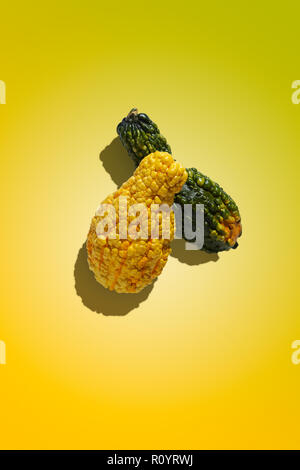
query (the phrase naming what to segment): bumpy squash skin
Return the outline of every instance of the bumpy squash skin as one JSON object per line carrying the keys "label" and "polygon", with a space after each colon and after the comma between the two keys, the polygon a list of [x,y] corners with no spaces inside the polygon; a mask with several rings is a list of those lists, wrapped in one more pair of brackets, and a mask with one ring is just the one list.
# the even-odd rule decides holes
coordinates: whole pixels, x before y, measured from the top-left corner
{"label": "bumpy squash skin", "polygon": [[171,153],[171,149],[164,136],[161,135],[157,125],[144,113],[138,113],[136,108],[133,108],[130,112],[127,117],[120,122],[117,127],[117,131],[122,143],[137,167],[141,160],[147,155],[156,151],[159,151]]}
{"label": "bumpy squash skin", "polygon": [[212,253],[234,249],[238,247],[237,239],[242,233],[241,219],[237,206],[231,197],[217,184],[194,168],[187,168],[188,178],[181,191],[175,195],[174,202],[179,204],[183,207],[184,204],[193,204],[193,213],[197,204],[204,204],[204,245],[201,250]]}
{"label": "bumpy squash skin", "polygon": [[[172,156],[165,152],[156,152],[147,156],[141,163],[130,178],[116,191],[106,197],[103,203],[113,205],[117,216],[115,223],[111,225],[110,232],[103,234],[98,232],[97,227],[100,221],[104,216],[97,213],[92,220],[87,239],[88,264],[97,281],[105,287],[120,293],[137,293],[152,282],[162,272],[171,251],[170,243],[174,236],[174,211],[170,215],[170,229],[168,238],[163,238],[163,220],[159,218],[156,222],[152,222],[151,211],[152,204],[165,204],[171,208],[174,201],[174,195],[181,189],[187,178],[187,173],[185,169],[179,162],[175,162]],[[124,239],[120,233],[119,201],[121,196],[127,198],[128,208],[139,203],[144,203],[146,210],[146,220],[148,224],[148,231],[143,238],[131,238],[129,233]],[[127,211],[125,215],[125,223],[128,227],[136,218]],[[152,238],[152,230],[156,225],[158,238]],[[116,231],[114,236],[114,227]]]}
{"label": "bumpy squash skin", "polygon": [[[193,204],[193,210],[195,210],[196,204],[204,204],[204,245],[201,250],[211,253],[215,253],[237,248],[238,244],[236,240],[242,233],[241,220],[238,208],[233,200],[219,185],[193,167],[188,169],[188,179],[180,192],[176,194],[174,202],[181,205],[186,204]],[[146,114],[142,113],[138,114],[137,109],[134,108],[117,126],[117,132],[123,145],[134,162],[137,167],[141,160],[150,153],[157,150],[171,153],[171,149],[166,140],[160,133],[158,127]],[[193,227],[195,224],[195,217],[193,217]]]}

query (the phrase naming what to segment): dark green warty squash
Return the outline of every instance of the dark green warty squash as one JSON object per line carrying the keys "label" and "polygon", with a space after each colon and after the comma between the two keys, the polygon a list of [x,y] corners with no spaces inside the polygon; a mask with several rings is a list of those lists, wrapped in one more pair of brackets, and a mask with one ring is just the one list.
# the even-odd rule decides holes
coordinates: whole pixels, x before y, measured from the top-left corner
{"label": "dark green warty squash", "polygon": [[[215,253],[233,248],[235,249],[238,245],[237,240],[241,235],[242,231],[241,220],[238,208],[233,200],[219,185],[203,174],[194,168],[187,168],[188,178],[181,191],[175,195],[174,202],[179,204],[183,207],[186,204],[193,204],[193,214],[192,226],[195,230],[195,222],[196,204],[204,204],[204,243],[202,250]],[[146,114],[140,113],[135,108],[118,124],[117,131],[122,143],[137,167],[141,160],[150,153],[157,151],[165,151],[171,153],[171,149],[166,140],[160,133],[158,127]]]}
{"label": "dark green warty squash", "polygon": [[144,113],[138,113],[137,109],[133,108],[125,118],[121,121],[117,127],[117,131],[122,143],[137,167],[141,160],[147,155],[156,151],[163,151],[171,153],[171,150],[164,136],[161,135],[157,125]]}
{"label": "dark green warty squash", "polygon": [[[204,204],[204,244],[202,249],[208,252],[217,252],[227,250],[238,247],[237,238],[241,235],[242,229],[239,211],[235,203],[229,195],[216,183],[206,176],[201,173],[195,168],[187,168],[188,177],[186,182],[179,193],[175,195],[174,202],[180,204],[183,210],[185,204],[192,204],[192,227],[195,231],[195,214],[196,204]],[[184,234],[183,226],[182,233]]]}

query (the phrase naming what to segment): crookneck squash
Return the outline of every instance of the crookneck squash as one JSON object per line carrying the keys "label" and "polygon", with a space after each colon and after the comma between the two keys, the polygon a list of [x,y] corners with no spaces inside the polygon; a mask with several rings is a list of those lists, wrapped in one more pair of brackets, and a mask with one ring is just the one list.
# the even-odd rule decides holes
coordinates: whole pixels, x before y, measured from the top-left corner
{"label": "crookneck squash", "polygon": [[[204,204],[204,244],[202,248],[204,251],[216,253],[238,247],[237,239],[241,236],[242,231],[241,220],[238,208],[233,200],[219,185],[193,167],[187,169],[188,176],[187,180],[179,193],[175,195],[174,202],[181,205],[188,204],[193,204],[193,225],[195,228],[195,214],[196,204]],[[117,125],[117,131],[122,143],[137,167],[141,160],[151,152],[160,151],[166,151],[170,153],[171,149],[167,142],[166,138],[161,135],[158,127],[145,113],[139,113],[135,108]]]}
{"label": "crookneck squash", "polygon": [[[169,238],[163,238],[163,223],[162,219],[153,220],[151,216],[151,207],[152,203],[163,204],[172,207],[174,200],[174,194],[180,191],[187,178],[187,173],[184,167],[169,154],[165,152],[156,152],[149,155],[144,159],[131,177],[115,192],[107,197],[100,206],[92,220],[87,240],[88,261],[90,269],[94,272],[96,280],[108,289],[121,293],[134,293],[138,292],[151,283],[162,272],[171,251],[170,242],[174,236],[174,211],[170,212]],[[142,219],[146,225],[144,233],[139,237],[135,237],[140,228],[141,220],[129,212],[135,207],[139,212],[138,206],[142,203],[146,209]],[[125,218],[121,227],[119,215],[121,212]],[[152,237],[153,229],[158,234],[157,238]],[[108,212],[107,205],[112,208],[112,212]],[[118,214],[117,219],[114,215]]]}

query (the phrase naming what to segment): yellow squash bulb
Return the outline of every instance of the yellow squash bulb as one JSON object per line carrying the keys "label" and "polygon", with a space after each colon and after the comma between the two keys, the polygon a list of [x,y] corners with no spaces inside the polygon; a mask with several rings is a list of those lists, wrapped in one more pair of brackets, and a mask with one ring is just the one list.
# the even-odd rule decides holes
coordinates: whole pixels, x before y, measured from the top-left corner
{"label": "yellow squash bulb", "polygon": [[[171,251],[170,243],[174,236],[174,212],[170,209],[174,201],[174,195],[180,191],[187,178],[187,173],[184,167],[168,153],[158,151],[145,157],[140,164],[133,175],[114,193],[108,196],[103,202],[92,220],[87,240],[88,261],[90,269],[94,272],[96,280],[108,289],[121,293],[134,293],[138,292],[151,283],[161,273]],[[157,207],[163,205],[169,209],[169,217],[164,217],[164,213],[155,211]]]}

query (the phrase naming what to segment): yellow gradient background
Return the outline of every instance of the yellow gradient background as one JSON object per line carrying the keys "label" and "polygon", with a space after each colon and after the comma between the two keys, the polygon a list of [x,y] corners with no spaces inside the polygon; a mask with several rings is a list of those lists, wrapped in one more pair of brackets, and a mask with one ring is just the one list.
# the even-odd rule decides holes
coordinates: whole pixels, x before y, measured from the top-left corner
{"label": "yellow gradient background", "polygon": [[[207,448],[299,448],[299,411],[300,367],[291,363],[291,343],[300,337],[299,294],[299,178],[300,174],[299,145],[300,105],[291,104],[292,82],[300,78],[299,53],[299,2],[285,2],[280,6],[273,2],[186,2],[154,0],[146,3],[130,2],[6,2],[1,5],[0,51],[0,77],[7,85],[7,105],[0,105],[1,207],[1,283],[0,338],[7,346],[7,365],[0,365],[0,448],[198,449]],[[140,296],[123,299],[96,286],[86,269],[83,246],[92,216],[100,201],[131,171],[130,161],[115,141],[117,124],[133,105],[150,115],[170,142],[174,156],[186,166],[195,166],[221,184],[239,204],[244,232],[238,249],[216,257],[194,254],[194,258],[177,247],[160,278]]]}

